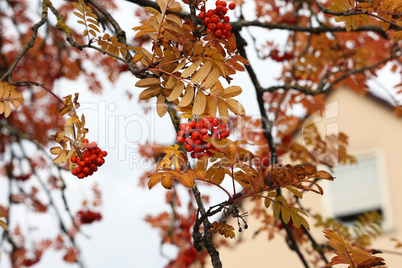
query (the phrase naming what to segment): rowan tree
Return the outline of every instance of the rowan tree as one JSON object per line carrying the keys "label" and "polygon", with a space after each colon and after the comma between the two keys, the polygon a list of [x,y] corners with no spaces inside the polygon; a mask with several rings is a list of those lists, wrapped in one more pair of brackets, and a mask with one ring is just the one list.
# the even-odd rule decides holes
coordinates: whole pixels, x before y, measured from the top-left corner
{"label": "rowan tree", "polygon": [[[76,240],[76,235],[84,235],[80,226],[101,220],[101,194],[97,186],[93,187],[93,198],[86,198],[80,211],[71,211],[65,196],[66,180],[94,179],[107,163],[107,148],[100,148],[85,125],[85,114],[80,115],[79,93],[59,97],[55,82],[62,78],[74,80],[85,76],[90,91],[99,92],[104,90],[98,72],[85,67],[88,62],[101,68],[112,84],[123,73],[129,73],[145,108],[154,100],[159,117],[168,117],[177,134],[176,143],[163,147],[148,142],[142,145],[140,153],[155,163],[154,168],[145,172],[138,183],[151,189],[160,183],[166,190],[166,201],[172,209],[157,215],[148,215],[146,221],[161,232],[163,244],[169,243],[177,247],[178,255],[166,267],[185,267],[210,263],[215,267],[222,267],[218,249],[248,227],[246,213],[239,209],[241,201],[252,200],[256,203],[253,210],[271,237],[277,232],[286,232],[289,248],[297,254],[305,267],[322,267],[345,263],[353,267],[372,267],[382,265],[384,260],[374,255],[378,251],[370,249],[369,238],[379,233],[380,217],[373,213],[361,216],[355,235],[336,220],[316,217],[316,223],[323,228],[329,244],[319,245],[309,232],[310,221],[300,199],[303,195],[324,194],[319,181],[335,179],[322,168],[354,162],[354,158],[347,153],[347,136],[343,133],[323,138],[313,124],[303,129],[306,144],[315,151],[326,152],[317,156],[306,147],[293,141],[292,135],[308,116],[325,107],[325,95],[341,84],[363,95],[368,92],[367,82],[387,65],[391,64],[393,72],[401,72],[402,2],[398,0],[355,1],[351,0],[255,0],[252,13],[243,1],[157,0],[126,0],[138,7],[135,15],[141,22],[133,22],[132,29],[122,29],[118,18],[109,14],[119,5],[115,0],[38,1],[37,14],[32,13],[33,4],[23,0],[8,0],[0,2],[0,94],[2,175],[8,183],[7,202],[0,206],[3,246],[9,254],[13,267],[31,266],[40,262],[43,252],[51,248],[64,251],[64,261],[84,267]],[[19,222],[13,223],[14,210],[23,205],[38,213],[47,213],[51,207],[56,213],[60,235],[27,243]],[[268,72],[274,62],[282,71],[275,84],[264,84],[255,69],[257,59],[263,61]],[[255,91],[260,113],[259,119],[247,116],[247,108],[235,99],[246,91]],[[224,192],[228,198],[207,208],[208,191],[202,192],[197,185],[208,185]],[[233,77],[244,71],[248,73],[254,87],[245,89],[231,83]],[[273,30],[281,30],[287,39],[283,46],[271,37]],[[302,117],[291,113],[295,105],[303,105],[305,113]],[[300,247],[310,247],[314,261],[307,260]],[[292,160],[291,164],[280,163],[278,159],[284,155]],[[54,200],[52,192],[59,192],[63,206]],[[136,31],[135,39],[126,39],[126,31]],[[395,103],[395,113],[400,117],[402,108]],[[189,195],[188,204],[182,204],[183,195]],[[257,36],[254,32],[256,28],[266,34]],[[186,208],[184,214],[178,212],[177,207]],[[399,94],[402,83],[394,87]],[[219,220],[211,221],[212,216],[219,216]],[[329,260],[331,251],[337,255]],[[80,27],[71,27],[76,21]],[[63,211],[70,219],[61,216]]]}

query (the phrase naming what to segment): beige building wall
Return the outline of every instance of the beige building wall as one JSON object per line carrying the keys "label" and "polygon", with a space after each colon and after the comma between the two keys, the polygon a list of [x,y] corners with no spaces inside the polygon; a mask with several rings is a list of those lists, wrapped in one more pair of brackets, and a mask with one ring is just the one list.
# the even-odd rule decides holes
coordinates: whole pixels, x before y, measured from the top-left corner
{"label": "beige building wall", "polygon": [[[327,115],[323,115],[321,122],[316,123],[320,130],[320,134],[324,134],[326,129],[338,129],[349,136],[349,153],[358,154],[368,152],[377,152],[379,157],[381,178],[390,220],[388,227],[380,238],[374,241],[372,248],[395,251],[394,243],[390,241],[391,236],[402,240],[402,180],[402,159],[401,155],[402,145],[402,122],[392,112],[392,108],[383,102],[378,100],[371,96],[367,97],[362,97],[347,89],[337,89],[328,98],[328,106]],[[273,240],[268,241],[267,232],[263,232],[253,238],[254,233],[261,225],[250,215],[247,219],[249,227],[240,234],[236,232],[236,241],[242,236],[245,241],[237,245],[232,249],[224,249],[220,251],[224,267],[304,267],[295,253],[290,251],[285,241],[285,231],[278,232]],[[303,198],[302,203],[306,208],[311,208],[313,213],[326,214],[326,195],[322,196],[312,193],[306,193]],[[385,253],[380,255],[386,260],[387,267],[402,267],[402,256]],[[312,229],[312,233],[318,242],[326,241],[320,229],[314,227],[315,220],[310,217],[308,220]],[[249,207],[247,203],[242,205],[243,210],[247,211]],[[297,141],[301,143],[301,138],[297,137]],[[339,265],[339,267],[346,267],[346,265]],[[237,225],[233,221],[233,226]]]}

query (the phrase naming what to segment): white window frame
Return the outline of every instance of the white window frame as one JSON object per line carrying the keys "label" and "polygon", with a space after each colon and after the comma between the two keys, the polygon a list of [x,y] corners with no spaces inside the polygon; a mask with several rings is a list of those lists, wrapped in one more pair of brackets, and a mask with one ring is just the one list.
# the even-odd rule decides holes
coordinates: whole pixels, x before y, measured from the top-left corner
{"label": "white window frame", "polygon": [[[383,148],[375,147],[370,149],[358,151],[351,154],[356,157],[358,163],[359,158],[371,156],[374,156],[377,164],[377,176],[379,184],[379,189],[380,201],[382,213],[383,220],[382,225],[383,232],[391,231],[394,227],[393,219],[392,214],[392,210],[390,197],[389,178],[387,174],[385,154]],[[324,181],[323,185],[324,193],[323,204],[322,209],[322,213],[324,217],[335,217],[334,209],[331,205],[331,201],[334,197],[330,190],[331,185],[332,181]],[[332,174],[334,175],[336,181],[336,174]]]}

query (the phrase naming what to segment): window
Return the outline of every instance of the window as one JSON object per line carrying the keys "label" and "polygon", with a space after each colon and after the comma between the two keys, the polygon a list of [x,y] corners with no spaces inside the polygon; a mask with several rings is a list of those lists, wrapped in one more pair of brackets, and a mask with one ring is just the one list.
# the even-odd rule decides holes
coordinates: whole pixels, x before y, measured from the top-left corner
{"label": "window", "polygon": [[327,196],[326,200],[327,216],[331,217],[335,217],[347,224],[351,222],[360,214],[376,210],[383,218],[383,230],[391,229],[390,210],[389,203],[387,197],[387,178],[381,160],[385,160],[378,150],[360,154],[356,154],[357,164],[349,165],[341,165],[335,168],[333,174],[336,179],[332,182],[328,182],[325,187]]}

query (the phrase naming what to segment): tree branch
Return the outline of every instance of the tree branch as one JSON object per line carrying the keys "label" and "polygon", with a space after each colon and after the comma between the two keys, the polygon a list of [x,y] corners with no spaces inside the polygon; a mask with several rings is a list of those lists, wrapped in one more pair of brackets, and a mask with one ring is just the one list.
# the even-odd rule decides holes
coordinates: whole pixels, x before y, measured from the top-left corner
{"label": "tree branch", "polygon": [[[267,22],[263,22],[256,20],[252,21],[240,20],[231,23],[233,29],[239,30],[243,27],[251,27],[249,26],[261,27],[269,29],[275,29],[291,31],[298,32],[309,32],[315,34],[330,32],[347,32],[346,27],[331,27],[323,25],[318,27],[306,26],[301,26],[288,24],[278,23]],[[376,32],[384,36],[384,32],[380,26],[364,25],[353,31],[369,31]]]}

